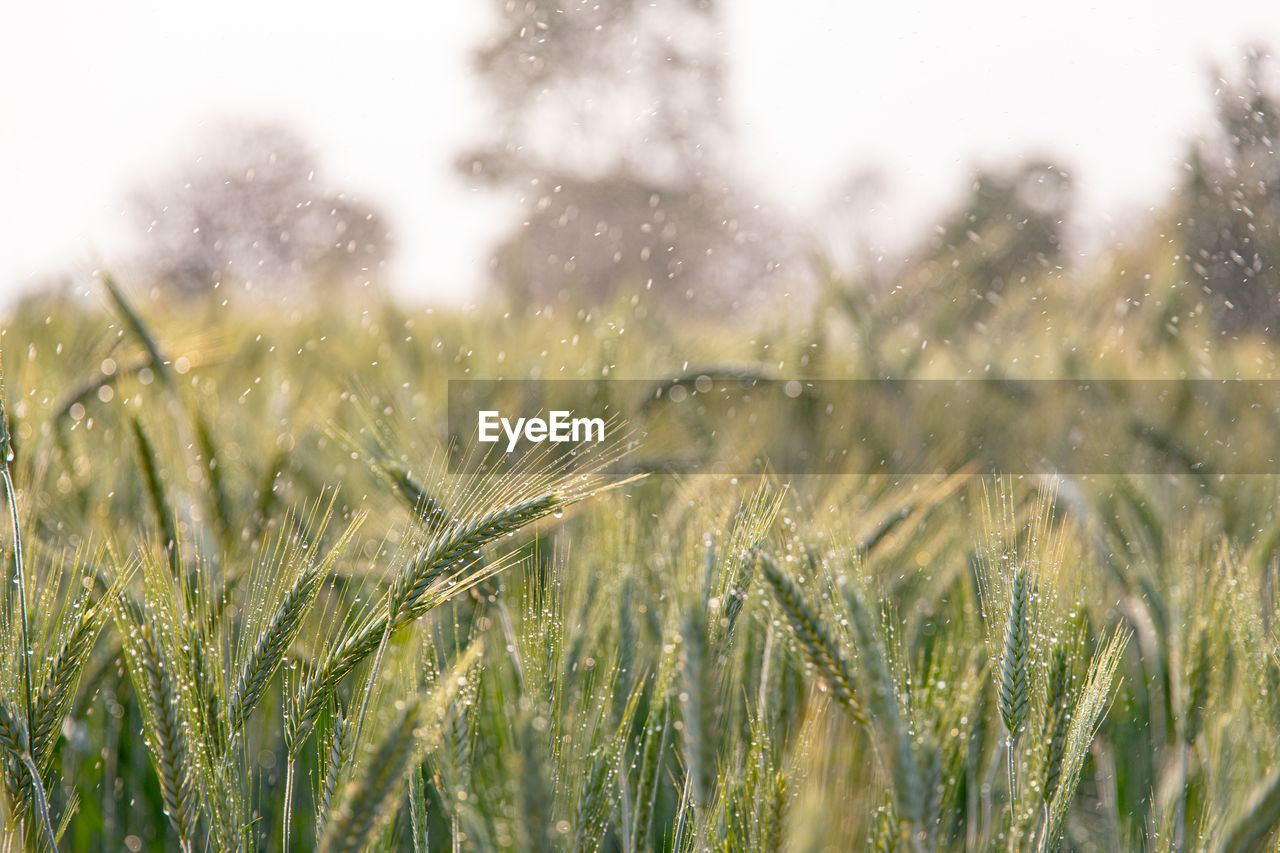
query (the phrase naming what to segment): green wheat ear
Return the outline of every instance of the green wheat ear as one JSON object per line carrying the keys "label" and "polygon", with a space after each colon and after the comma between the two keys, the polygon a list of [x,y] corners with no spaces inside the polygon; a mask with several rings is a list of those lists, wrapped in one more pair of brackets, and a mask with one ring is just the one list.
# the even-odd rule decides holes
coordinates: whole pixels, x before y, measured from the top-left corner
{"label": "green wheat ear", "polygon": [[846,655],[820,616],[809,603],[800,585],[767,554],[760,553],[760,561],[766,579],[785,615],[789,626],[805,655],[831,690],[836,699],[855,721],[861,724],[867,724],[865,707],[855,687],[854,673]]}
{"label": "green wheat ear", "polygon": [[1028,666],[1030,647],[1029,611],[1031,592],[1031,581],[1027,567],[1023,565],[1016,570],[1011,584],[1009,607],[1000,662],[998,681],[998,707],[1011,743],[1016,743],[1025,728],[1030,709],[1030,694]]}
{"label": "green wheat ear", "polygon": [[227,721],[233,733],[239,732],[256,706],[273,675],[283,663],[287,652],[300,630],[323,577],[323,571],[312,568],[300,575],[295,582],[284,594],[274,614],[259,636],[242,668],[229,701]]}
{"label": "green wheat ear", "polygon": [[457,523],[434,537],[418,558],[411,561],[397,574],[379,612],[336,644],[316,668],[303,679],[291,704],[286,722],[285,738],[290,757],[294,756],[313,730],[319,715],[344,678],[365,661],[376,657],[388,637],[452,596],[468,588],[482,574],[468,569],[478,551],[487,544],[567,506],[573,500],[552,492],[541,496],[487,512],[472,520]]}
{"label": "green wheat ear", "polygon": [[326,825],[324,836],[319,847],[320,853],[356,853],[363,850],[384,809],[394,796],[399,794],[403,775],[416,742],[415,731],[418,724],[419,705],[414,701],[403,709],[376,752],[368,761],[366,772],[349,785],[338,811]]}
{"label": "green wheat ear", "polygon": [[1087,675],[1072,712],[1062,760],[1059,784],[1046,810],[1044,830],[1041,835],[1042,846],[1055,850],[1060,842],[1061,828],[1076,791],[1085,761],[1099,725],[1110,706],[1113,695],[1113,682],[1130,636],[1126,631],[1115,630],[1107,643],[1099,648],[1092,657]]}
{"label": "green wheat ear", "polygon": [[1045,705],[1044,743],[1045,749],[1042,765],[1043,798],[1046,803],[1051,801],[1058,786],[1070,719],[1070,707],[1073,696],[1068,648],[1065,644],[1054,645],[1051,652]]}

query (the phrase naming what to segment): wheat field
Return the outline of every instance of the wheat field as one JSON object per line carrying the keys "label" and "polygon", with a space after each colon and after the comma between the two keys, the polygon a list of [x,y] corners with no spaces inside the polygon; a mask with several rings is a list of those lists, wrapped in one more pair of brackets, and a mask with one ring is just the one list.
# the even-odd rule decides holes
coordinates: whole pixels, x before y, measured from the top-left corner
{"label": "wheat field", "polygon": [[1186,322],[1172,338],[1158,313],[1116,316],[1087,290],[1042,299],[1034,318],[1012,301],[984,322],[991,333],[940,340],[922,358],[892,305],[853,306],[837,287],[809,316],[763,316],[752,329],[704,322],[692,329],[653,313],[422,311],[382,300],[351,312],[222,306],[192,313],[108,280],[91,283],[90,298],[50,295],[27,298],[5,318],[3,428],[7,597],[0,614],[0,710],[5,850],[548,850],[1276,850],[1280,817],[1280,525],[1275,477],[1166,475],[1083,477],[977,476],[956,458],[931,476],[611,476],[604,451],[567,460],[535,455],[497,476],[449,474],[443,447],[444,380],[459,377],[668,377],[714,363],[798,376],[954,376],[984,363],[1025,364],[1025,375],[1183,376],[1189,362],[1216,376],[1266,376],[1269,348],[1245,337],[1227,343]]}

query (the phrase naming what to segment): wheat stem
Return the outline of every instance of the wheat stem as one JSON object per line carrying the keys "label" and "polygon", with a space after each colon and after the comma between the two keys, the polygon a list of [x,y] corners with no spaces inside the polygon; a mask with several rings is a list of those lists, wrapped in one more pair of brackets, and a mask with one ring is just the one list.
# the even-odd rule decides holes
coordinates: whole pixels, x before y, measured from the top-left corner
{"label": "wheat stem", "polygon": [[287,852],[290,848],[290,835],[293,793],[295,773],[295,759],[291,756],[286,756],[286,767],[285,786],[282,807],[282,850]]}
{"label": "wheat stem", "polygon": [[[31,670],[31,647],[29,633],[29,622],[21,532],[16,492],[13,482],[10,467],[13,456],[7,410],[0,398],[0,475],[3,479],[6,498],[9,505],[13,544],[15,582],[18,588],[20,611],[20,638],[26,713],[26,722],[23,728],[24,739],[26,730],[36,723],[35,699]],[[57,849],[48,812],[40,774],[30,757],[29,743],[18,757],[27,766],[31,779],[31,788],[41,822],[52,850]]]}

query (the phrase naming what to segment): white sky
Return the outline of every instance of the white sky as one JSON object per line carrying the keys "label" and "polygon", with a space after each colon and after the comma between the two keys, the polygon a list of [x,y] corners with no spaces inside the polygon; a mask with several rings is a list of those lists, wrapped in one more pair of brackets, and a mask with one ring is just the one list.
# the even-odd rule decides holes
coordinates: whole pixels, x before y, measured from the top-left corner
{"label": "white sky", "polygon": [[[395,279],[404,293],[434,297],[471,293],[485,275],[485,249],[508,222],[495,202],[471,194],[451,173],[451,161],[487,118],[468,70],[469,52],[485,35],[491,3],[366,0],[362,3],[226,0],[213,3],[55,0],[7,5],[0,49],[0,299],[53,270],[90,267],[128,234],[120,208],[127,190],[189,150],[201,122],[240,116],[286,118],[316,144],[329,182],[385,207],[399,237]],[[1071,170],[1083,192],[1083,225],[1096,229],[1158,202],[1178,177],[1184,141],[1210,114],[1208,63],[1233,58],[1250,41],[1280,48],[1280,5],[1271,0],[1220,0],[1212,4],[1142,0],[1047,5],[1010,0],[863,4],[843,0],[725,1],[725,44],[744,162],[779,205],[809,212],[857,168],[879,167],[895,191],[872,223],[882,237],[916,232],[964,187],[971,167],[1024,154],[1050,156]]]}

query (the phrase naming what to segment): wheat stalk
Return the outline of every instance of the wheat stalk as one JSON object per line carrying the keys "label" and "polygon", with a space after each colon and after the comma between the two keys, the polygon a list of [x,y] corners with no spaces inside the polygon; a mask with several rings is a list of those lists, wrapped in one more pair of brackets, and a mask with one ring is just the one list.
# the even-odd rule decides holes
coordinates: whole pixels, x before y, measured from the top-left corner
{"label": "wheat stalk", "polygon": [[134,680],[147,724],[147,739],[154,758],[166,813],[178,834],[180,844],[184,850],[190,851],[194,843],[195,818],[194,811],[195,791],[185,748],[182,723],[179,719],[178,699],[169,674],[161,658],[152,624],[130,603],[124,603],[120,609],[127,614],[132,641],[128,646],[135,676]]}
{"label": "wheat stalk", "polygon": [[113,277],[109,275],[104,277],[104,283],[109,296],[132,333],[142,344],[148,354],[150,365],[164,386],[172,387],[172,379],[169,372],[168,361],[162,353],[156,341],[147,328],[140,315],[128,300]]}
{"label": "wheat stalk", "polygon": [[289,649],[300,629],[313,601],[323,575],[319,569],[309,569],[301,574],[281,598],[280,602],[243,664],[227,705],[227,722],[232,732],[241,731],[271,679],[282,664]]}
{"label": "wheat stalk", "polygon": [[565,507],[566,498],[553,492],[487,512],[472,521],[459,524],[437,535],[427,547],[419,559],[408,564],[397,576],[388,595],[388,610],[392,630],[415,619],[434,603],[429,593],[434,589],[442,576],[464,567],[482,546]]}
{"label": "wheat stalk", "polygon": [[353,727],[347,723],[340,710],[335,709],[332,719],[332,727],[320,789],[317,795],[316,814],[316,832],[322,833],[331,808],[334,794],[338,787],[342,772],[351,758],[354,745],[352,741]]}
{"label": "wheat stalk", "polygon": [[71,632],[56,653],[36,700],[34,734],[32,739],[33,753],[39,764],[43,764],[50,758],[61,724],[73,702],[78,680],[101,628],[101,615],[95,608],[80,608],[79,615]]}
{"label": "wheat stalk", "polygon": [[131,417],[130,422],[133,431],[139,465],[161,536],[163,546],[174,578],[180,578],[182,573],[178,548],[178,534],[174,517],[171,511],[159,470],[153,447],[143,426],[137,417]]}
{"label": "wheat stalk", "polygon": [[1088,752],[1099,725],[1111,702],[1113,680],[1129,638],[1128,632],[1116,630],[1108,642],[1094,654],[1084,686],[1073,709],[1062,762],[1061,780],[1048,807],[1044,830],[1040,836],[1041,849],[1055,849],[1060,842],[1060,829],[1075,793]]}
{"label": "wheat stalk", "polygon": [[655,691],[656,695],[650,708],[642,742],[640,769],[635,799],[635,806],[629,850],[647,849],[652,826],[654,808],[657,795],[661,759],[665,752],[670,729],[670,701],[665,692]]}
{"label": "wheat stalk", "polygon": [[412,509],[414,514],[429,533],[436,533],[445,528],[449,521],[449,515],[442,504],[410,476],[409,472],[399,465],[392,462],[380,462],[375,465],[375,470],[387,478]]}
{"label": "wheat stalk", "polygon": [[37,815],[41,828],[44,832],[44,839],[50,850],[56,851],[57,844],[40,773],[30,753],[27,729],[15,706],[6,701],[0,703],[0,745],[11,753],[13,758],[25,769],[29,777]]}
{"label": "wheat stalk", "polygon": [[854,586],[847,595],[853,628],[861,656],[860,662],[868,676],[870,704],[873,712],[871,716],[887,745],[891,756],[889,768],[894,782],[894,795],[898,813],[911,825],[914,834],[923,830],[927,798],[923,779],[912,748],[913,737],[900,707],[893,675],[890,671],[886,648],[875,626],[871,611],[860,589]]}
{"label": "wheat stalk", "polygon": [[1045,749],[1041,777],[1043,781],[1042,795],[1046,803],[1051,802],[1059,784],[1062,762],[1070,720],[1070,704],[1071,700],[1069,654],[1066,645],[1055,645],[1051,651],[1046,698],[1046,713],[1044,731]]}
{"label": "wheat stalk", "polygon": [[842,649],[828,630],[819,614],[811,608],[801,587],[768,554],[760,553],[760,561],[764,575],[781,607],[793,634],[807,657],[839,702],[856,722],[865,725],[867,721],[866,712],[856,689],[852,669]]}
{"label": "wheat stalk", "polygon": [[1026,725],[1030,706],[1030,691],[1028,665],[1030,650],[1029,612],[1031,593],[1031,581],[1028,568],[1024,562],[1015,571],[1010,585],[1008,611],[997,679],[997,707],[1006,729],[1007,757],[1010,809],[1014,809],[1018,800],[1016,747]]}
{"label": "wheat stalk", "polygon": [[1030,650],[1029,610],[1031,593],[1031,582],[1027,568],[1024,564],[1016,569],[1010,587],[1008,612],[999,666],[997,691],[999,712],[1005,725],[1011,746],[1017,742],[1025,728],[1030,706],[1030,693],[1028,665]]}
{"label": "wheat stalk", "polygon": [[351,782],[336,813],[326,825],[324,835],[319,846],[320,853],[357,853],[362,850],[383,810],[399,792],[399,787],[416,741],[415,735],[419,706],[415,701],[405,707],[373,756],[369,760],[366,772],[359,778]]}
{"label": "wheat stalk", "polygon": [[7,726],[13,736],[21,735],[22,751],[14,755],[29,771],[32,794],[38,808],[38,814],[51,849],[56,849],[56,842],[48,812],[41,776],[30,754],[27,741],[28,726],[35,721],[35,698],[31,670],[32,649],[30,641],[26,578],[24,568],[23,547],[16,492],[10,469],[14,456],[7,409],[3,400],[3,387],[0,385],[0,471],[9,508],[12,536],[14,580],[18,590],[20,609],[20,651],[26,715],[24,721],[16,717],[11,718]]}
{"label": "wheat stalk", "polygon": [[303,680],[292,702],[287,734],[291,755],[306,740],[325,704],[344,678],[383,647],[389,635],[406,626],[444,599],[466,588],[466,583],[453,583],[454,575],[465,568],[470,557],[486,544],[562,508],[567,501],[555,492],[484,514],[474,521],[457,524],[434,537],[418,559],[412,561],[398,574],[387,597],[384,610],[345,637],[326,657],[320,666]]}
{"label": "wheat stalk", "polygon": [[680,673],[682,677],[681,706],[682,737],[688,776],[691,780],[691,803],[696,815],[700,815],[711,803],[716,773],[716,737],[712,713],[714,699],[710,666],[706,658],[706,638],[705,615],[700,607],[694,607],[686,614],[681,631]]}

